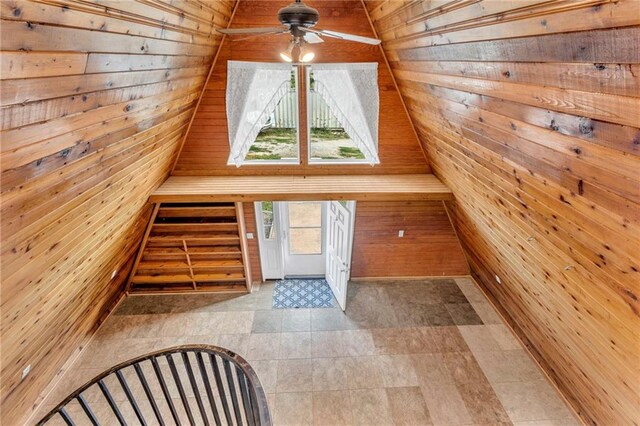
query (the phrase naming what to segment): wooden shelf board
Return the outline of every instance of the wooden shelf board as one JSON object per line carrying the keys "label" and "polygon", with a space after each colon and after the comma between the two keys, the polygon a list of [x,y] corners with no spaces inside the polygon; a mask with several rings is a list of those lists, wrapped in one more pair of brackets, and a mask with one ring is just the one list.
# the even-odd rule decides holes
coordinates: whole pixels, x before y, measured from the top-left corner
{"label": "wooden shelf board", "polygon": [[132,294],[140,295],[149,294],[182,294],[205,293],[248,293],[245,284],[240,285],[198,285],[195,291],[192,286],[185,285],[181,287],[173,287],[169,286],[163,287],[141,287],[134,285],[131,289]]}
{"label": "wooden shelf board", "polygon": [[235,217],[235,208],[227,206],[208,206],[204,207],[161,207],[158,212],[158,218],[184,218],[203,217],[210,218],[231,217]]}

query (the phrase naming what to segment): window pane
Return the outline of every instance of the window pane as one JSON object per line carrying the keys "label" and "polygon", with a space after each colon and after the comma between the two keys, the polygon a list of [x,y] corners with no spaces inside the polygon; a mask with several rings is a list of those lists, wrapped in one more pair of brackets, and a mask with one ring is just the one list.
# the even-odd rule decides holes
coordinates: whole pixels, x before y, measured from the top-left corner
{"label": "window pane", "polygon": [[364,155],[353,141],[337,118],[331,111],[329,106],[319,93],[315,89],[315,80],[311,71],[309,86],[308,99],[310,138],[310,156],[311,160],[333,160],[356,161],[365,159]]}
{"label": "window pane", "polygon": [[270,240],[275,237],[275,232],[273,210],[273,202],[262,202],[261,204],[263,225],[264,237],[265,239]]}
{"label": "window pane", "polygon": [[246,161],[265,160],[277,161],[296,160],[298,157],[298,139],[297,135],[298,117],[298,109],[297,105],[298,99],[295,74],[292,69],[289,91],[279,101],[274,110],[267,118],[245,158]]}
{"label": "window pane", "polygon": [[289,224],[290,228],[311,227],[322,227],[322,204],[319,202],[313,202],[297,203],[291,202],[288,203],[289,213]]}
{"label": "window pane", "polygon": [[290,254],[321,254],[322,252],[321,238],[322,230],[321,228],[290,228]]}

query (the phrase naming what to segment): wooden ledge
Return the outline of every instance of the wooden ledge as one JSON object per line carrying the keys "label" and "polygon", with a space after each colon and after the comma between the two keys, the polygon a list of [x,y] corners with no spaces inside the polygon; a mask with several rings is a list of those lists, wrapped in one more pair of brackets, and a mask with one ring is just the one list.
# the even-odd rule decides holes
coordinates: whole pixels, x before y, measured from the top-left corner
{"label": "wooden ledge", "polygon": [[405,175],[334,175],[312,176],[229,176],[221,177],[215,176],[171,176],[150,197],[151,202],[178,202],[183,203],[196,202],[269,201],[306,200],[406,201],[423,200],[453,200],[453,192],[432,174],[407,174]]}

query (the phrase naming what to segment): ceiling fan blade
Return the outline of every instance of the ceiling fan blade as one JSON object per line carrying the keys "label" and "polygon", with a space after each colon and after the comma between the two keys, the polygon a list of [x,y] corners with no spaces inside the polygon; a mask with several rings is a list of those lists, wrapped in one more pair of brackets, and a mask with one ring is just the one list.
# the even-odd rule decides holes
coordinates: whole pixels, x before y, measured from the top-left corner
{"label": "ceiling fan blade", "polygon": [[317,34],[340,39],[362,43],[373,45],[377,45],[381,43],[381,40],[376,39],[367,37],[338,32],[329,30],[323,30],[317,29],[311,31]]}
{"label": "ceiling fan blade", "polygon": [[304,36],[304,39],[307,43],[311,44],[322,43],[325,41],[324,40],[316,34],[312,32],[306,32]]}
{"label": "ceiling fan blade", "polygon": [[219,33],[230,35],[258,34],[275,34],[287,32],[290,30],[285,27],[264,27],[260,28],[239,28],[217,29]]}
{"label": "ceiling fan blade", "polygon": [[275,35],[281,35],[286,33],[286,34],[290,33],[287,31],[281,31],[283,32],[273,33],[272,33],[250,34],[243,37],[238,37],[234,35],[234,37],[230,39],[233,42],[238,42],[242,41],[255,39],[261,37],[267,37]]}

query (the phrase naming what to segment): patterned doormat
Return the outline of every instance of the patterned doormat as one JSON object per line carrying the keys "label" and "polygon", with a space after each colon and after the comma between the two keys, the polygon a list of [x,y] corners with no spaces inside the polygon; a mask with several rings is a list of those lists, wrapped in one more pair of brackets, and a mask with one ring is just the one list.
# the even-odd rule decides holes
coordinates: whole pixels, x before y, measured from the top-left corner
{"label": "patterned doormat", "polygon": [[324,279],[285,279],[276,282],[273,294],[273,308],[280,309],[303,308],[330,308],[335,306],[333,301],[334,299],[333,294],[326,280]]}

